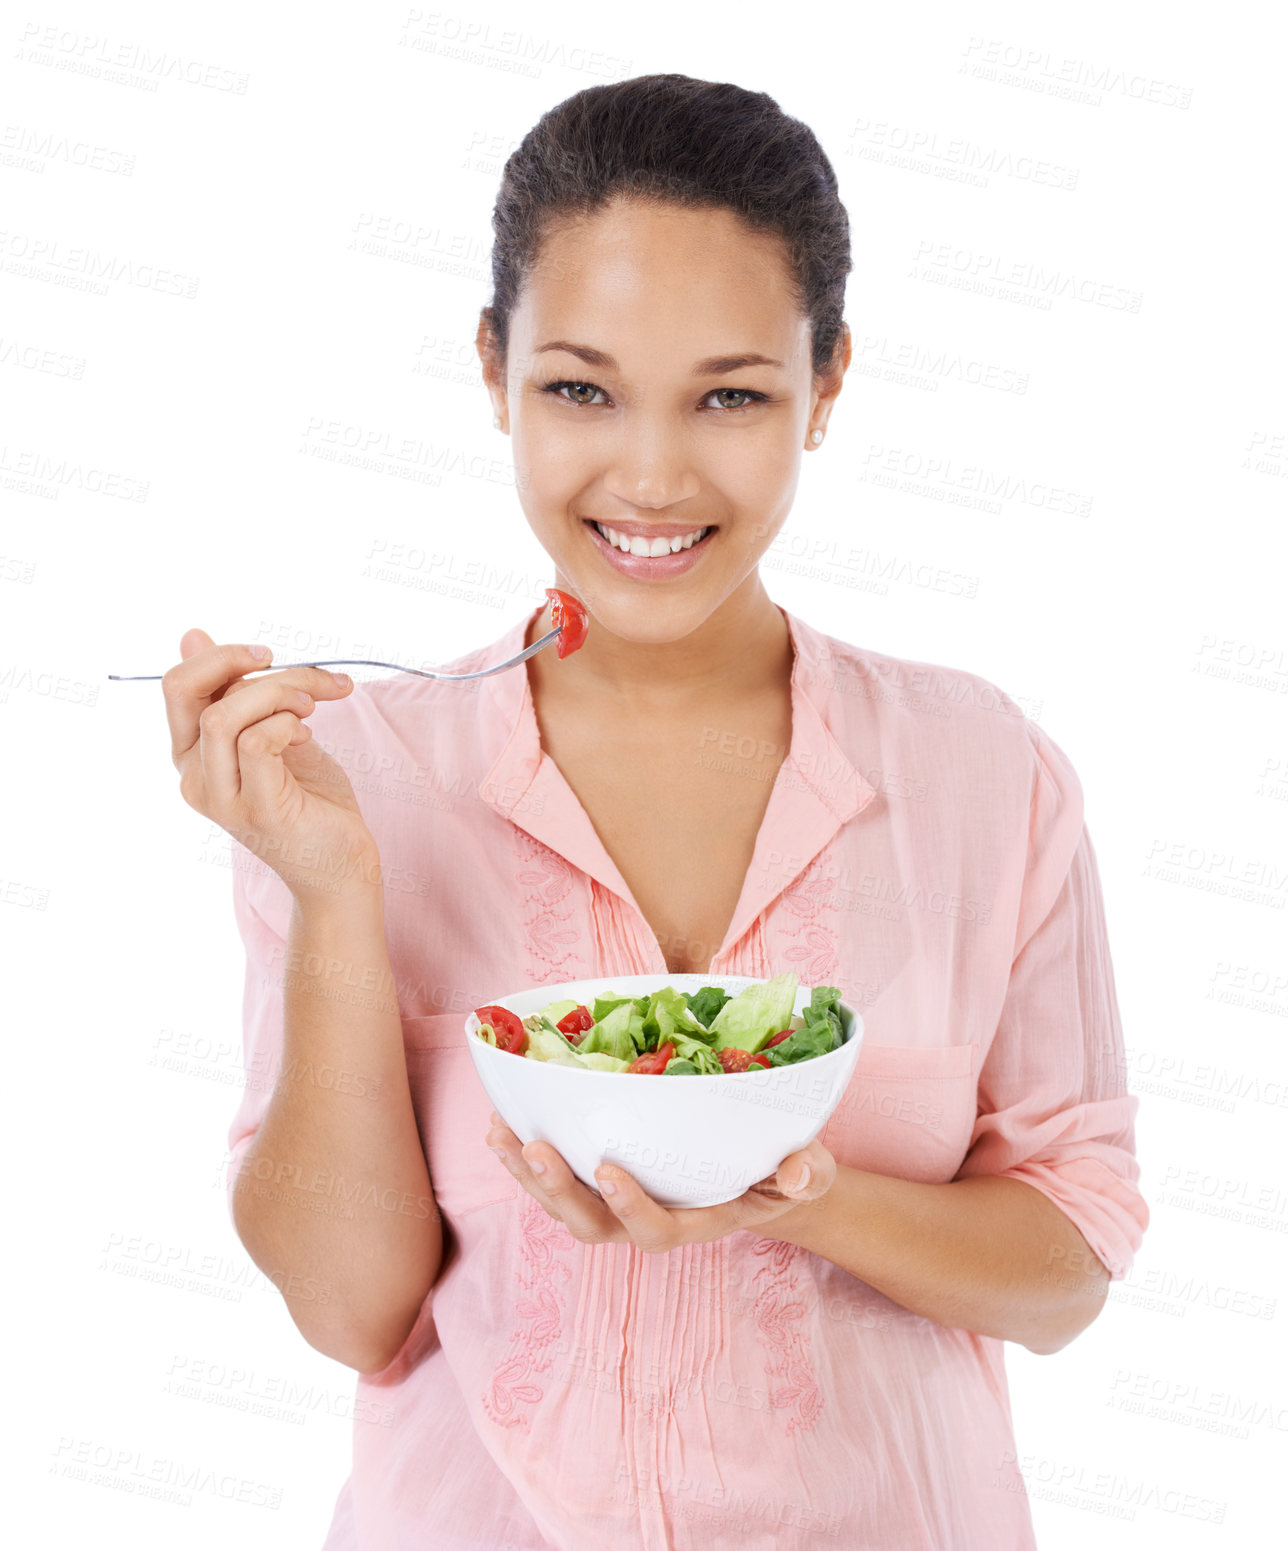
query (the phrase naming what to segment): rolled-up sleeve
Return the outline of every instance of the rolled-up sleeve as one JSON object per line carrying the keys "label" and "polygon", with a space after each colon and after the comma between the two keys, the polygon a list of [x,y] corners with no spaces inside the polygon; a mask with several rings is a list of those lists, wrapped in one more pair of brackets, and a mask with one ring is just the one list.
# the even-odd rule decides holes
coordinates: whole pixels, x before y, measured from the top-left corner
{"label": "rolled-up sleeve", "polygon": [[978,1087],[978,1111],[969,1149],[956,1178],[995,1174],[1019,1179],[1044,1194],[1068,1216],[1115,1281],[1127,1275],[1149,1222],[1149,1208],[1138,1186],[1140,1171],[1135,1154],[1134,1122],[1140,1099],[1127,1092],[1124,1047],[1096,858],[1084,820],[1082,789],[1072,766],[1058,746],[1033,723],[1025,721],[1034,767],[1027,854],[1010,978],[997,1028],[982,1065]]}
{"label": "rolled-up sleeve", "polygon": [[243,1000],[243,1093],[226,1135],[229,1151],[226,1181],[227,1200],[231,1214],[233,1188],[238,1171],[267,1110],[281,1064],[284,1018],[283,983],[292,898],[284,880],[238,843],[231,840],[234,916],[246,952]]}

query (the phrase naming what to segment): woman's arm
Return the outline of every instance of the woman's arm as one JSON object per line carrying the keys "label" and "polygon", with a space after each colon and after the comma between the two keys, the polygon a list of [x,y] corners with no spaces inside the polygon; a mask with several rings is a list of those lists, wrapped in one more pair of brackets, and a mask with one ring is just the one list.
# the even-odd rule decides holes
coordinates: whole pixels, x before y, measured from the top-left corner
{"label": "woman's arm", "polygon": [[602,1199],[580,1182],[550,1143],[524,1144],[494,1113],[488,1141],[525,1189],[584,1244],[631,1241],[648,1253],[665,1253],[683,1244],[709,1242],[739,1230],[799,1245],[827,1259],[911,1311],[941,1324],[1023,1344],[1039,1355],[1058,1351],[1092,1321],[1103,1305],[1109,1274],[1070,1219],[1040,1191],[1010,1176],[968,1178],[944,1184],[916,1183],[842,1166],[818,1140],[784,1160],[775,1176],[730,1202],[704,1208],[668,1209],[656,1202],[618,1165],[602,1164],[594,1171]]}
{"label": "woman's arm", "polygon": [[800,1245],[864,1281],[900,1305],[938,1323],[1018,1343],[1042,1356],[1058,1351],[1088,1326],[1101,1311],[1110,1277],[1071,1220],[1042,1193],[1014,1178],[976,1177],[939,1184],[917,1183],[838,1165],[835,1184],[820,1200],[799,1204],[760,1230],[765,1236]]}
{"label": "woman's arm", "polygon": [[1136,1102],[1126,1091],[1124,1051],[1101,890],[1078,778],[1065,754],[1039,727],[1025,720],[1032,762],[1028,833],[1008,990],[978,1080],[977,1116],[969,1148],[953,1181],[931,1185],[840,1166],[832,1189],[814,1201],[802,1202],[760,1231],[807,1248],[866,1282],[902,1306],[939,1323],[1022,1344],[1037,1354],[1053,1354],[1074,1339],[1102,1311],[1111,1274],[1123,1275],[1148,1223],[1148,1208],[1139,1192],[1132,1123]]}
{"label": "woman's arm", "polygon": [[281,1067],[268,1108],[241,1164],[233,1192],[234,1225],[252,1259],[279,1287],[297,1327],[314,1348],[365,1374],[385,1368],[404,1341],[439,1271],[442,1254],[441,1225],[412,1106],[401,1023],[387,951],[381,886],[378,881],[325,905],[293,906],[283,974],[284,1016]]}

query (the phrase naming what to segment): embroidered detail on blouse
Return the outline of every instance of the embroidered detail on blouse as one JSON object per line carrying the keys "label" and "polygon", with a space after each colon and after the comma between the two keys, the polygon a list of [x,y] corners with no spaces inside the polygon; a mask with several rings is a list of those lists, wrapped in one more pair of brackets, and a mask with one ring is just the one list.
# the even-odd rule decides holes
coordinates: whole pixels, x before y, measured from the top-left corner
{"label": "embroidered detail on blouse", "polygon": [[802,985],[809,986],[832,983],[839,972],[836,923],[839,908],[834,901],[835,882],[823,871],[828,849],[824,848],[805,871],[781,896],[784,908],[799,924],[793,927],[780,917],[778,936],[794,945],[780,949],[778,956],[797,971]]}
{"label": "embroidered detail on blouse", "polygon": [[802,1332],[807,1306],[800,1293],[798,1260],[801,1246],[767,1238],[758,1238],[752,1252],[764,1258],[753,1279],[756,1290],[754,1315],[758,1329],[768,1346],[766,1370],[782,1382],[770,1388],[770,1407],[791,1410],[786,1429],[788,1437],[798,1428],[813,1429],[823,1409],[823,1398],[809,1358],[808,1339]]}
{"label": "embroidered detail on blouse", "polygon": [[524,889],[524,935],[529,955],[530,977],[534,985],[578,978],[579,965],[575,952],[579,936],[572,923],[576,910],[567,902],[573,891],[572,869],[566,859],[513,823],[511,829],[517,852],[517,881]]}
{"label": "embroidered detail on blouse", "polygon": [[[756,1236],[751,1252],[761,1260],[751,1280],[753,1318],[765,1347],[766,1372],[770,1377],[770,1405],[777,1413],[789,1412],[785,1433],[814,1428],[823,1409],[823,1397],[810,1358],[806,1299],[801,1290],[800,1246],[769,1238]],[[774,923],[775,959],[793,964],[804,986],[830,983],[839,966],[834,917],[838,910],[831,898],[831,881],[823,870],[826,848],[781,897],[784,909],[801,924],[793,930],[782,912]],[[768,937],[762,918],[757,921],[758,930],[746,939],[747,962],[737,971],[763,979],[783,970],[781,961],[771,964]],[[825,909],[833,915],[820,917]]]}
{"label": "embroidered detail on blouse", "polygon": [[559,1281],[571,1277],[570,1268],[556,1255],[560,1237],[568,1235],[565,1226],[550,1216],[534,1198],[525,1195],[520,1208],[519,1283],[523,1290],[515,1300],[514,1312],[521,1324],[512,1332],[509,1352],[497,1366],[481,1402],[491,1419],[500,1425],[530,1430],[531,1416],[518,1408],[534,1406],[543,1398],[543,1388],[532,1376],[542,1374],[551,1366],[551,1357],[542,1354],[561,1334],[565,1304],[558,1295]]}

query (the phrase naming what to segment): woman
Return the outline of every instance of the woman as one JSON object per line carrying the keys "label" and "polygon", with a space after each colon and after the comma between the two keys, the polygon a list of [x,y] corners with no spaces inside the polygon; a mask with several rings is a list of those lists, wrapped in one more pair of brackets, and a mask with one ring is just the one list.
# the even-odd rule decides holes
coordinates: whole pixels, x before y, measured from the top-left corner
{"label": "woman", "polygon": [[[235,907],[247,949],[247,1089],[231,1129],[230,1198],[237,1230],[311,1344],[359,1371],[353,1474],[340,1493],[326,1549],[668,1547],[1027,1548],[1035,1544],[1009,1416],[1002,1342],[1054,1353],[1092,1321],[1147,1227],[1098,877],[1076,775],[1060,749],[1000,690],[972,673],[894,659],[823,634],[769,600],[756,567],[791,508],[802,453],[820,446],[851,355],[841,311],[850,244],[833,172],[811,132],[761,93],[664,74],[580,92],[546,114],[507,163],[495,214],[494,297],[479,321],[478,346],[497,424],[513,441],[519,501],[565,589],[586,602],[591,629],[580,651],[466,685],[399,677],[352,687],[317,667],[244,677],[266,664],[190,630],[164,686],[185,798],[236,838]],[[524,985],[637,973],[772,974],[794,967],[804,984],[835,983],[864,1016],[866,1036],[853,1082],[822,1135],[741,1199],[709,1209],[663,1210],[621,1168],[601,1166],[593,1193],[547,1144],[523,1146],[490,1110],[461,1041],[465,1013]],[[544,607],[451,666],[465,672],[500,660],[550,627]]]}

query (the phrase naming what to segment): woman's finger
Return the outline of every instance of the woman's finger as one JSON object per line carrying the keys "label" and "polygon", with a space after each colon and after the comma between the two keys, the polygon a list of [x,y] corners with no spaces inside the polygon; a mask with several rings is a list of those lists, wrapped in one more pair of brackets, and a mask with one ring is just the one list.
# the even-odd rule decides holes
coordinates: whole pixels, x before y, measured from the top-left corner
{"label": "woman's finger", "polygon": [[[243,682],[207,706],[200,716],[202,768],[208,796],[218,811],[227,814],[243,794],[243,772],[239,748],[246,730],[283,712],[293,712],[296,718],[310,714],[319,698],[339,698],[345,691],[326,670],[303,666]],[[281,752],[290,741],[288,723],[277,723],[281,731],[265,741],[251,740],[252,759],[272,765],[271,754]],[[251,776],[262,796],[273,787],[280,796],[282,777],[280,764],[275,772],[261,768]]]}
{"label": "woman's finger", "polygon": [[[504,1165],[548,1212],[563,1221],[563,1211],[545,1186],[552,1173],[552,1164],[572,1175],[563,1159],[550,1147],[544,1152],[539,1151],[536,1144],[528,1144],[534,1148],[532,1160],[525,1156],[522,1144],[517,1136],[494,1111],[491,1117],[491,1125],[486,1137],[487,1144],[497,1152]],[[534,1169],[533,1162],[541,1164],[541,1172]]]}
{"label": "woman's finger", "polygon": [[283,710],[245,727],[236,739],[236,753],[240,778],[240,797],[251,814],[270,816],[279,810],[288,774],[280,756],[287,747],[299,741],[298,735],[302,725],[297,712]]}
{"label": "woman's finger", "polygon": [[[701,1241],[703,1221],[701,1214],[719,1212],[722,1208],[684,1209],[678,1216],[648,1195],[637,1181],[617,1167],[601,1165],[596,1171],[596,1179],[612,1213],[630,1238],[642,1249],[649,1253],[665,1252],[689,1240],[688,1234],[692,1231],[694,1241]],[[689,1218],[699,1219],[691,1228],[687,1223]],[[680,1222],[686,1222],[686,1230],[681,1228]]]}
{"label": "woman's finger", "polygon": [[564,1159],[547,1143],[535,1142],[525,1145],[519,1156],[519,1164],[547,1209],[562,1221],[574,1237],[585,1243],[624,1237],[617,1219],[600,1198],[578,1179]]}
{"label": "woman's finger", "polygon": [[265,667],[268,661],[256,659],[247,645],[215,645],[204,632],[192,628],[181,639],[181,651],[190,648],[181,662],[172,666],[162,677],[162,688],[172,741],[172,760],[182,770],[186,756],[197,744],[201,733],[200,714],[234,681],[244,674]]}
{"label": "woman's finger", "polygon": [[830,1189],[836,1178],[836,1162],[829,1150],[816,1137],[806,1148],[791,1154],[781,1161],[775,1176],[775,1185],[785,1198],[798,1202],[817,1200]]}

